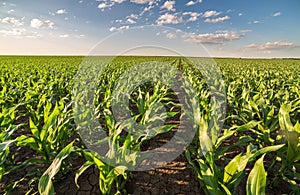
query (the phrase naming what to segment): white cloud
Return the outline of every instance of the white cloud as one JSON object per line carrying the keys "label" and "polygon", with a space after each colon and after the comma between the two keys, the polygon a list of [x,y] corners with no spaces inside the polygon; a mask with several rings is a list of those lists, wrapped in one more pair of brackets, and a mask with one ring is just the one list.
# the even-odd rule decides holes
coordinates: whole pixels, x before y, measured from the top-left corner
{"label": "white cloud", "polygon": [[[109,8],[113,6],[117,3],[119,4],[124,2],[126,0],[112,0],[108,1],[101,1],[103,2],[99,4],[98,7],[100,9],[103,11],[107,8]],[[100,1],[102,0],[98,0],[96,1]]]}
{"label": "white cloud", "polygon": [[83,0],[81,0],[77,3],[81,3],[79,4],[83,3]]}
{"label": "white cloud", "polygon": [[30,23],[30,25],[32,28],[36,28],[38,29],[42,27],[42,26],[46,26],[50,28],[53,28],[54,24],[52,21],[48,20],[44,21],[37,19],[32,19]]}
{"label": "white cloud", "polygon": [[140,12],[139,16],[143,16],[142,15],[155,7],[153,4],[149,4],[147,8],[146,6],[141,13]]}
{"label": "white cloud", "polygon": [[187,6],[195,5],[197,3],[193,1],[188,1],[190,2],[186,3],[186,7]]}
{"label": "white cloud", "polygon": [[197,20],[199,18],[197,17],[201,15],[201,13],[193,12],[185,12],[181,15],[186,16],[184,15],[188,15],[191,17],[185,22],[192,22]]}
{"label": "white cloud", "polygon": [[172,15],[174,14],[165,13],[167,14],[162,15],[158,18],[156,22],[157,22],[158,25],[167,24],[177,24],[183,22],[183,21],[182,17],[178,17],[177,15]]}
{"label": "white cloud", "polygon": [[132,14],[128,16],[125,18],[138,19],[138,15],[136,14]]}
{"label": "white cloud", "polygon": [[145,3],[153,4],[155,0],[130,0],[130,2],[138,4],[147,4]]}
{"label": "white cloud", "polygon": [[198,18],[195,16],[190,17],[187,21],[188,22],[193,22],[197,20]]}
{"label": "white cloud", "polygon": [[26,31],[26,29],[22,28],[23,29],[17,28],[13,28],[15,29],[7,30],[0,30],[0,34],[4,34],[4,36],[10,35],[13,36],[18,36],[23,35]]}
{"label": "white cloud", "polygon": [[32,19],[30,25],[32,28],[37,28],[38,29],[39,28],[44,24],[43,21],[42,21],[38,19]]}
{"label": "white cloud", "polygon": [[19,38],[35,38],[42,37],[42,35],[37,32],[29,32],[24,28],[11,28],[13,29],[5,30],[0,30],[0,34],[2,34],[4,36],[15,36]]}
{"label": "white cloud", "polygon": [[169,39],[173,39],[177,38],[176,34],[170,33],[169,33],[165,35],[167,36],[166,37]]}
{"label": "white cloud", "polygon": [[12,13],[16,12],[14,11],[16,10],[12,9],[6,12],[10,13],[8,14]]}
{"label": "white cloud", "polygon": [[242,13],[238,13],[238,16],[242,16],[244,14]]}
{"label": "white cloud", "polygon": [[165,2],[161,7],[161,9],[167,9],[169,11],[175,11],[174,4],[175,6],[175,1],[165,1]]}
{"label": "white cloud", "polygon": [[247,29],[245,30],[240,30],[241,33],[246,33],[253,32],[253,30],[249,30]]}
{"label": "white cloud", "polygon": [[282,41],[275,41],[273,42],[269,42],[262,44],[251,44],[244,47],[250,49],[269,50],[284,49],[296,48],[295,47],[297,46],[294,43]]}
{"label": "white cloud", "polygon": [[129,29],[130,28],[127,24],[126,26],[122,26],[118,28],[116,27],[112,27],[108,30],[111,32],[112,32],[120,30]]}
{"label": "white cloud", "polygon": [[82,38],[86,36],[83,34],[63,34],[58,36],[60,37],[58,38]]}
{"label": "white cloud", "polygon": [[47,27],[52,28],[53,28],[54,24],[52,21],[48,20],[47,20],[45,21],[44,22],[44,23]]}
{"label": "white cloud", "polygon": [[202,13],[194,12],[183,12],[182,15],[186,15],[195,16],[200,16],[201,14]]}
{"label": "white cloud", "polygon": [[129,26],[122,26],[118,28],[118,30],[129,29]]}
{"label": "white cloud", "polygon": [[206,11],[203,15],[203,17],[207,18],[210,17],[217,16],[221,14],[221,12],[218,12],[214,10],[209,10],[211,11]]}
{"label": "white cloud", "polygon": [[6,17],[2,19],[0,19],[1,24],[2,23],[7,24],[12,24],[14,26],[22,26],[24,23],[21,21],[25,18],[23,18],[20,20],[13,17]]}
{"label": "white cloud", "polygon": [[113,6],[113,4],[100,3],[98,6],[99,9],[103,9]]}
{"label": "white cloud", "polygon": [[281,15],[281,12],[277,12],[272,15],[275,17],[277,17]]}
{"label": "white cloud", "polygon": [[128,18],[126,22],[127,23],[131,24],[135,24],[137,22],[133,20],[134,19]]}
{"label": "white cloud", "polygon": [[201,0],[197,0],[195,1],[189,1],[187,4],[186,2],[186,6],[190,6],[194,5],[198,3],[201,3],[203,1]]}
{"label": "white cloud", "polygon": [[118,3],[122,3],[126,0],[110,0],[113,2]]}
{"label": "white cloud", "polygon": [[66,14],[68,12],[64,9],[60,9],[56,11],[56,14]]}
{"label": "white cloud", "polygon": [[197,34],[191,33],[182,37],[185,41],[192,43],[213,44],[223,44],[224,42],[228,42],[236,40],[238,40],[244,36],[245,35],[239,34],[238,34],[235,32],[224,31],[221,33],[217,33],[215,34],[211,33],[201,34]]}
{"label": "white cloud", "polygon": [[67,38],[71,36],[68,34],[64,34],[59,36],[61,38]]}
{"label": "white cloud", "polygon": [[252,22],[248,22],[248,24],[259,24],[260,22],[261,21],[256,20]]}
{"label": "white cloud", "polygon": [[223,16],[225,17],[221,17],[212,19],[208,18],[204,20],[206,21],[203,22],[210,23],[215,23],[222,22],[226,20],[229,20],[231,18],[228,16]]}
{"label": "white cloud", "polygon": [[108,30],[111,32],[116,31],[118,29],[116,27],[112,27]]}

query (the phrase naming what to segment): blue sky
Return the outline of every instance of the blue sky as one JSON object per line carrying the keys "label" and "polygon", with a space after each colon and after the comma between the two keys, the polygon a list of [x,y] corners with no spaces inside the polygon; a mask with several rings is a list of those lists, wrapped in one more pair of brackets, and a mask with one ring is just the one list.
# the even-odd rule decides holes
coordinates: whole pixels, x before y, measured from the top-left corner
{"label": "blue sky", "polygon": [[[133,47],[148,44],[156,45],[193,56],[202,56],[201,52],[198,52],[197,48],[205,48],[211,56],[224,57],[300,57],[300,11],[300,0],[294,0],[191,0],[182,0],[178,1],[166,0],[46,0],[28,0],[24,1],[12,0],[0,0],[0,54],[57,55],[88,55],[95,46],[102,49],[100,54],[119,54]],[[150,53],[141,50],[137,54],[148,54]],[[134,44],[127,40],[134,40],[139,43]],[[157,26],[156,30],[148,30]],[[143,40],[139,42],[134,39]]]}

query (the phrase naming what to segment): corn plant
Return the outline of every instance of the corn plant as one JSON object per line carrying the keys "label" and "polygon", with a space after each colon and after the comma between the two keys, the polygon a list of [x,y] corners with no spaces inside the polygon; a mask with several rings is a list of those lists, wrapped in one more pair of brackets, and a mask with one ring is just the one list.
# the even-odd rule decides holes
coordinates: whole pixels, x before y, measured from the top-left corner
{"label": "corn plant", "polygon": [[12,156],[8,153],[10,153],[10,146],[16,142],[18,138],[12,138],[12,136],[16,130],[22,126],[22,124],[16,125],[15,124],[17,109],[19,105],[16,106],[8,109],[4,107],[2,107],[2,111],[0,114],[0,180],[2,179],[3,175],[8,173],[10,171],[8,171],[13,165],[13,161]]}
{"label": "corn plant", "polygon": [[62,100],[53,107],[51,103],[47,102],[44,108],[42,117],[39,112],[34,112],[33,117],[29,119],[29,127],[33,136],[34,137],[29,137],[25,135],[18,137],[17,146],[27,146],[41,155],[46,163],[51,163],[51,159],[56,156],[58,151],[66,145],[67,141],[72,137],[72,133],[69,129],[71,120],[71,118],[68,113],[69,112],[68,108]]}
{"label": "corn plant", "polygon": [[71,143],[61,150],[53,160],[51,164],[48,168],[39,179],[38,189],[40,194],[43,195],[50,195],[54,194],[54,189],[53,185],[52,180],[59,171],[61,167],[61,165],[64,159],[65,159],[74,151],[73,144],[75,142],[71,142]]}
{"label": "corn plant", "polygon": [[[251,122],[243,126],[232,128],[226,131],[223,135],[218,138],[215,144],[210,140],[208,141],[203,139],[211,139],[206,136],[206,138],[201,138],[202,133],[206,134],[205,130],[203,125],[201,125],[199,133],[199,139],[196,140],[200,142],[197,148],[190,146],[189,150],[186,151],[186,156],[190,164],[196,173],[199,180],[200,184],[204,191],[208,194],[233,194],[235,189],[239,184],[242,178],[245,177],[245,170],[248,163],[253,161],[260,155],[279,150],[284,144],[266,147],[258,150],[252,145],[249,145],[245,154],[241,153],[232,158],[228,164],[224,168],[220,167],[215,162],[224,156],[224,152],[231,147],[223,148],[219,148],[222,142],[223,141],[231,137],[235,133],[239,131],[244,131],[257,125],[257,124]],[[204,147],[210,148],[211,150],[203,155],[201,152],[201,140],[210,146],[205,145]],[[241,137],[237,144],[234,146],[242,145],[252,140],[250,138]],[[247,185],[253,185],[250,178]],[[264,186],[260,188],[265,188],[265,184]],[[253,176],[256,173],[252,173]]]}
{"label": "corn plant", "polygon": [[273,182],[274,185],[277,185],[280,179],[283,179],[289,183],[296,194],[299,193],[299,189],[300,175],[297,171],[300,166],[300,124],[298,120],[294,126],[292,125],[290,118],[290,113],[292,109],[291,106],[293,104],[282,104],[280,108],[279,116],[279,120],[281,131],[281,133],[286,141],[287,146],[282,150],[278,156],[282,162],[281,167]]}

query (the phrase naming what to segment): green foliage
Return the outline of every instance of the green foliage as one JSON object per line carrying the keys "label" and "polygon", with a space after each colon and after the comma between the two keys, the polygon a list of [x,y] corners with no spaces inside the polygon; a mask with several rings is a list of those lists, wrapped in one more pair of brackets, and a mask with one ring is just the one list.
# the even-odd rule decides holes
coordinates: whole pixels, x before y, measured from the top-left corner
{"label": "green foliage", "polygon": [[[190,112],[181,114],[194,123],[194,128],[197,132],[193,142],[186,151],[186,157],[195,173],[203,190],[208,194],[234,194],[241,181],[247,179],[247,194],[265,194],[265,189],[274,188],[282,179],[289,183],[294,194],[299,193],[300,173],[300,97],[299,78],[300,72],[298,60],[220,59],[215,60],[221,70],[222,78],[214,78],[218,74],[208,66],[202,66],[196,70],[192,63],[203,62],[203,59],[196,59],[192,62],[184,58],[166,57],[118,57],[108,64],[95,81],[91,81],[95,88],[95,94],[91,104],[96,109],[79,114],[88,122],[92,120],[91,116],[96,116],[108,137],[102,140],[95,140],[93,136],[84,143],[77,138],[81,129],[77,127],[73,118],[78,117],[74,111],[74,101],[83,97],[72,97],[76,88],[74,78],[84,57],[17,57],[1,56],[0,61],[0,179],[15,171],[24,171],[29,166],[36,165],[37,169],[24,174],[24,177],[10,183],[6,188],[7,193],[11,192],[18,184],[28,178],[29,193],[38,193],[34,187],[37,181],[40,194],[54,194],[53,182],[69,171],[72,164],[67,160],[74,156],[82,156],[86,161],[76,173],[75,182],[79,188],[78,179],[89,167],[94,166],[99,170],[99,186],[102,194],[110,194],[113,188],[119,193],[125,193],[124,182],[131,175],[129,170],[139,165],[142,160],[139,152],[143,144],[157,135],[168,132],[175,128],[177,124],[165,124],[165,120],[179,115],[178,110],[182,110],[183,104],[188,104]],[[173,69],[164,70],[159,77],[171,82],[182,84],[181,89],[191,97],[179,103],[174,101],[176,94],[170,87],[165,85],[156,78],[150,78],[147,73],[132,75],[132,80],[122,78],[123,74],[134,69],[134,65],[141,64],[147,66],[148,61],[153,61],[171,64],[174,67],[180,67],[185,78],[178,81]],[[121,94],[115,94],[115,89],[124,90],[126,85],[134,82],[138,83],[140,79],[155,79],[138,86],[128,94],[130,108],[120,104],[119,116],[128,112],[132,121],[127,119],[115,120],[114,106],[121,102]],[[90,143],[100,146],[107,142],[111,145],[104,158],[90,148],[85,147]],[[16,162],[16,155],[25,147],[35,154],[31,158],[20,162]],[[90,129],[91,136],[98,132],[94,129]],[[226,116],[223,116],[222,107],[226,108]],[[114,162],[117,166],[110,166],[109,161]],[[227,102],[217,102],[224,97]],[[226,91],[226,97],[220,92]],[[155,67],[148,67],[148,72]],[[87,71],[97,73],[92,69]],[[81,105],[87,103],[78,101]],[[96,68],[92,66],[86,68]]]}
{"label": "green foliage", "polygon": [[247,193],[248,195],[257,194],[263,195],[265,194],[266,182],[266,177],[267,175],[265,171],[264,166],[263,160],[265,155],[264,155],[259,159],[257,160],[254,166],[249,175],[247,182]]}

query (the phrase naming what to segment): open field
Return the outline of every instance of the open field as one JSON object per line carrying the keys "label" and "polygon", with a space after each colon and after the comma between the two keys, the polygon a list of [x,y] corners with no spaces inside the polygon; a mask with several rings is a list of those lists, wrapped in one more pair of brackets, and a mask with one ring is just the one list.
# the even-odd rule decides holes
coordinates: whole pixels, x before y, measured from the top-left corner
{"label": "open field", "polygon": [[[77,74],[84,57],[48,57],[1,56],[0,64],[0,194],[15,194],[93,194],[254,194],[300,194],[300,60],[286,59],[214,59],[220,70],[221,77],[207,65],[200,65],[203,69],[196,69],[194,64],[203,63],[202,59],[190,59],[175,57],[118,57],[109,62],[100,76],[94,66],[82,68]],[[184,146],[179,157],[163,167],[139,172],[132,170],[142,164],[140,151],[152,150],[162,146],[173,138],[177,132],[187,132],[186,120],[191,122],[194,133],[190,143],[181,142]],[[157,77],[132,89],[128,95],[128,105],[122,105],[122,90],[126,90],[126,84],[138,83],[140,79],[152,79],[146,74],[130,74],[135,65],[140,64],[145,67],[153,65],[154,60],[156,65],[168,64],[174,68],[159,72],[160,77],[172,85],[168,86]],[[100,140],[95,135],[100,132],[97,126],[93,126],[93,119],[97,120],[106,136]],[[99,155],[97,149],[106,143],[112,146],[105,155]],[[88,80],[91,73],[97,73],[97,82],[79,83]],[[94,90],[91,99],[87,99],[90,94],[81,93],[85,86]],[[123,113],[130,113],[130,117],[139,128],[135,127]],[[122,75],[128,72],[129,79],[122,79]],[[121,115],[116,122],[115,114]],[[157,69],[157,67],[150,67],[149,71]],[[184,76],[179,78],[178,71]],[[82,138],[86,134],[91,136]]]}

